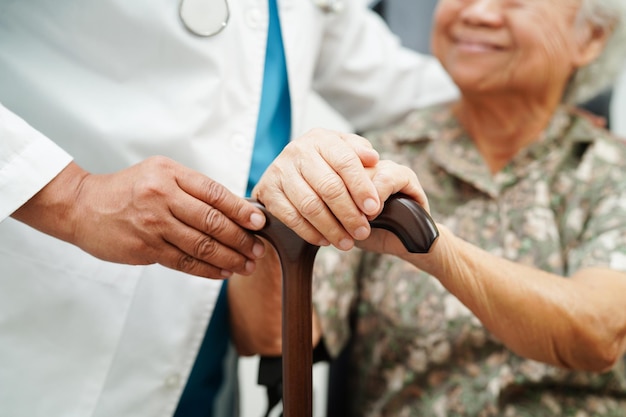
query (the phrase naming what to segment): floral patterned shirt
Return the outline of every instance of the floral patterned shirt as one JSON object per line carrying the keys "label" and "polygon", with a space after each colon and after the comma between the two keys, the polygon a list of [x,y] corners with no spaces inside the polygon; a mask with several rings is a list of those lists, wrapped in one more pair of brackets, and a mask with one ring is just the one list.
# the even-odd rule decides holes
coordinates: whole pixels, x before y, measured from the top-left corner
{"label": "floral patterned shirt", "polygon": [[[336,356],[351,338],[352,344],[349,380],[351,416],[438,417],[461,417],[626,416],[626,361],[619,362],[611,371],[601,374],[565,370],[517,356],[485,329],[476,317],[435,279],[397,258],[354,250],[344,254],[331,248],[321,248],[317,255],[314,273],[314,304],[320,318],[327,350]],[[607,267],[626,272],[626,147],[623,142],[566,108],[560,108],[538,140],[517,155],[504,169],[492,176],[471,140],[445,104],[413,113],[402,123],[391,129],[366,135],[383,156],[414,168],[428,196],[433,218],[450,228],[456,235],[492,253],[566,277],[585,267]]]}

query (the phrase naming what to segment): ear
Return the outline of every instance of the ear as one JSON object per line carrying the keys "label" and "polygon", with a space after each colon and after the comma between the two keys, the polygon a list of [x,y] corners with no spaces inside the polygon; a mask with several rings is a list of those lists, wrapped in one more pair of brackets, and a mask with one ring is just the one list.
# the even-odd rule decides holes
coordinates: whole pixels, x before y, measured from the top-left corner
{"label": "ear", "polygon": [[589,64],[599,57],[604,49],[612,30],[608,28],[604,28],[587,23],[579,29],[579,34],[575,52],[574,63],[578,68],[583,67]]}

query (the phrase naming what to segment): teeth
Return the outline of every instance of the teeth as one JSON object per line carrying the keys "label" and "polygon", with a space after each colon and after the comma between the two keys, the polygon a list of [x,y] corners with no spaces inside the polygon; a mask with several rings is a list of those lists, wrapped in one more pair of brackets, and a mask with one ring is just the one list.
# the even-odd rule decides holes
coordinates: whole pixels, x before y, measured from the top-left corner
{"label": "teeth", "polygon": [[458,43],[461,47],[473,50],[489,50],[498,49],[490,44],[480,42],[470,41],[466,41],[460,40]]}

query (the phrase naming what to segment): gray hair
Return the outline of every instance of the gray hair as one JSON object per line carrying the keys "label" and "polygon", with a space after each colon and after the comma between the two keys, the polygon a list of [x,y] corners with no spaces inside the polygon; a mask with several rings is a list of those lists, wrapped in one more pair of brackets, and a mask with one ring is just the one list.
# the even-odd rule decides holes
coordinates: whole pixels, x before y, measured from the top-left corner
{"label": "gray hair", "polygon": [[608,32],[607,42],[601,54],[592,62],[586,66],[578,69],[571,78],[564,95],[563,101],[572,104],[581,103],[604,91],[615,82],[626,61],[626,16],[626,0],[581,0],[581,4],[577,23],[591,23],[594,27]]}

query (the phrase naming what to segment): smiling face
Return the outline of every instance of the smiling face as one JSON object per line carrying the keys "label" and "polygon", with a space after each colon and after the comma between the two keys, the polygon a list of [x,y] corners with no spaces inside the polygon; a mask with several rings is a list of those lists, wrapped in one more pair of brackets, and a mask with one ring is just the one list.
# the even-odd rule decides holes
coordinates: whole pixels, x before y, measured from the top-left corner
{"label": "smiling face", "polygon": [[589,25],[576,23],[581,0],[439,0],[435,15],[431,49],[464,94],[531,94],[540,97],[549,94],[560,96],[570,76],[576,68],[585,65],[597,56],[598,45],[594,45],[594,32]]}

